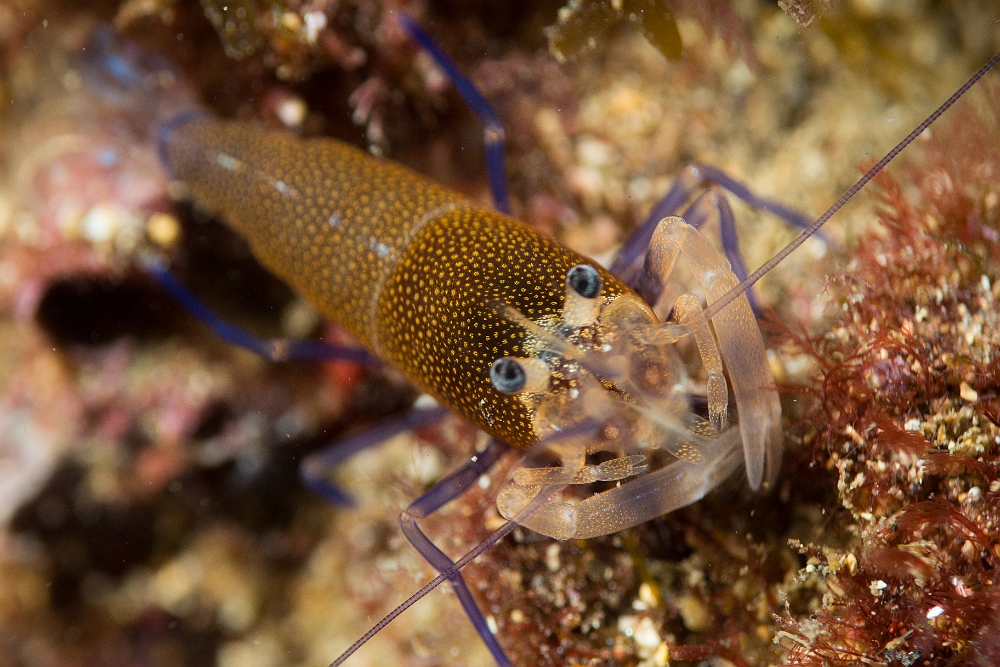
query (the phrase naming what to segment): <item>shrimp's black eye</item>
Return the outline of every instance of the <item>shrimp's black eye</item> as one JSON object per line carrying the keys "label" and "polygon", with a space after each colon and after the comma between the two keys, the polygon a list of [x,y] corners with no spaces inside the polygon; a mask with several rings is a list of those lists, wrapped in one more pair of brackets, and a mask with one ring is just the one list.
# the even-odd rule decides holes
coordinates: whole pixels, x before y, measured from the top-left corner
{"label": "shrimp's black eye", "polygon": [[520,392],[525,386],[527,377],[524,368],[516,359],[509,357],[501,357],[494,362],[490,369],[490,380],[494,387],[502,393],[511,394]]}
{"label": "shrimp's black eye", "polygon": [[603,286],[603,282],[598,270],[588,264],[579,264],[569,269],[566,279],[568,284],[576,293],[585,298],[590,299],[596,298],[601,292]]}

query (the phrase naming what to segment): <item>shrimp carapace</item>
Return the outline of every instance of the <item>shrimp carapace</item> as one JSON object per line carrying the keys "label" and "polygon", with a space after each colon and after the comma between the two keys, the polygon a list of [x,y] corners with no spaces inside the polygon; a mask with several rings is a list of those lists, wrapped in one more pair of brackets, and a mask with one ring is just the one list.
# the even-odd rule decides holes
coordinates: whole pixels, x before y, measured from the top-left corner
{"label": "shrimp carapace", "polygon": [[[534,319],[559,315],[562,309],[565,275],[569,268],[588,261],[508,217],[477,207],[460,195],[392,162],[380,160],[333,138],[303,141],[288,135],[265,132],[251,125],[201,118],[171,129],[165,138],[165,152],[174,176],[188,184],[193,201],[217,214],[248,240],[259,259],[317,307],[323,315],[341,324],[382,359],[402,370],[411,381],[500,439],[524,449],[534,441],[528,410],[517,397],[497,391],[490,382],[489,370],[496,358],[524,355],[525,331],[499,313],[495,304],[504,303]],[[604,298],[613,299],[628,288],[595,264],[604,281]]]}

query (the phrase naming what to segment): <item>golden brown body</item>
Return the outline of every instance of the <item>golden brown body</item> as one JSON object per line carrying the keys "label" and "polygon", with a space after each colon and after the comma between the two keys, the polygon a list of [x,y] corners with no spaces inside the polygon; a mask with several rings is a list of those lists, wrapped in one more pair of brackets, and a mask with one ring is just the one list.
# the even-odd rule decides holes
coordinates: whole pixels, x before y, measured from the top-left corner
{"label": "golden brown body", "polygon": [[[238,123],[201,117],[173,123],[162,130],[162,149],[174,176],[186,182],[196,203],[217,213],[248,241],[259,259],[329,318],[342,324],[381,359],[401,370],[415,384],[498,439],[524,449],[541,440],[560,467],[519,468],[497,495],[500,514],[513,519],[545,485],[614,482],[616,486],[579,500],[552,501],[518,521],[532,530],[561,539],[590,537],[618,531],[697,500],[745,462],[751,487],[772,479],[780,459],[780,409],[760,335],[745,295],[708,321],[697,296],[685,293],[674,304],[675,319],[661,324],[647,305],[611,273],[512,219],[476,205],[406,169],[331,139],[303,140]],[[712,301],[737,283],[726,261],[703,235],[680,219],[667,217],[659,223],[648,250],[649,280],[665,281],[681,256]],[[707,380],[708,421],[690,410],[688,374],[673,344],[688,335],[696,339]],[[739,415],[738,429],[728,427],[729,386],[722,372],[725,357]]]}
{"label": "golden brown body", "polygon": [[540,235],[518,221],[472,204],[460,195],[391,162],[378,160],[344,143],[330,139],[301,140],[291,136],[266,132],[247,124],[199,118],[171,129],[164,144],[173,176],[187,183],[194,201],[217,214],[248,240],[258,258],[330,319],[341,324],[383,360],[401,370],[415,384],[502,441],[525,448],[535,440],[528,407],[517,396],[499,393],[490,382],[489,367],[500,356],[524,357],[525,330],[498,311],[499,303],[512,307],[531,320],[561,319],[567,270],[581,262],[599,268],[604,282],[602,296],[610,300],[629,291],[620,281],[589,260]]}

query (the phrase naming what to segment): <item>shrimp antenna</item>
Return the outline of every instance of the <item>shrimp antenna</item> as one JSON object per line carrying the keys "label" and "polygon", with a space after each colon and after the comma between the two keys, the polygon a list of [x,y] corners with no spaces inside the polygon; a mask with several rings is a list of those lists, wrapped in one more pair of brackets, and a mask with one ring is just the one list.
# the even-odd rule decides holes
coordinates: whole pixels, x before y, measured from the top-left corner
{"label": "shrimp antenna", "polygon": [[709,306],[704,312],[704,318],[710,319],[720,312],[725,306],[751,288],[755,283],[813,235],[838,211],[894,159],[903,150],[932,124],[1000,61],[1000,52],[994,56],[973,75],[952,95],[869,170],[814,222],[805,229],[781,250],[749,276]]}
{"label": "shrimp antenna", "polygon": [[509,520],[461,558],[413,594],[383,618],[353,644],[328,667],[337,667],[343,663],[383,628],[414,604],[462,569],[469,563],[489,549],[512,532],[525,520],[541,507],[549,502],[563,490],[564,485],[555,484],[542,489],[513,519]]}

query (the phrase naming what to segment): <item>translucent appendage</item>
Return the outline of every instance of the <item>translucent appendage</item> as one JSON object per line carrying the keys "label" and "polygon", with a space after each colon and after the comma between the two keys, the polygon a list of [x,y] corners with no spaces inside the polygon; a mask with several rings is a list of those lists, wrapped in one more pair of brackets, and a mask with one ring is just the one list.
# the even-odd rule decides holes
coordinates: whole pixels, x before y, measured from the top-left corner
{"label": "translucent appendage", "polygon": [[[563,484],[571,489],[595,482],[621,482],[618,487],[577,500],[571,491],[523,520],[525,527],[559,539],[605,534],[619,530],[697,500],[739,464],[739,432],[728,429],[728,389],[719,348],[699,302],[690,294],[677,301],[677,320],[662,326],[644,303],[630,294],[602,300],[594,270],[584,265],[569,270],[563,319],[531,321],[509,306],[498,304],[499,311],[527,332],[526,357],[497,359],[490,377],[498,390],[517,395],[529,409],[538,444],[498,494],[498,507],[502,515],[511,520],[544,488]],[[696,338],[708,379],[709,421],[693,414],[689,403],[687,374],[673,344],[686,335]],[[557,459],[557,465],[534,464],[543,452]],[[612,454],[593,461],[591,455]]]}
{"label": "translucent appendage", "polygon": [[[774,381],[769,368],[761,334],[752,310],[745,295],[738,298],[712,318],[722,356],[728,369],[739,417],[739,428],[743,441],[747,478],[753,490],[759,488],[765,478],[770,485],[776,477],[781,456],[780,405]],[[703,286],[709,305],[736,285],[737,281],[726,261],[715,249],[705,236],[679,218],[664,218],[653,235],[647,260],[656,263],[651,267],[663,280],[668,276],[678,255],[683,256],[692,272]]]}
{"label": "translucent appendage", "polygon": [[579,469],[571,471],[561,467],[545,468],[520,468],[516,470],[512,477],[518,485],[525,486],[559,484],[584,484],[598,482],[618,481],[642,472],[647,468],[643,464],[647,457],[640,455],[632,455],[613,459],[598,465],[586,465]]}

